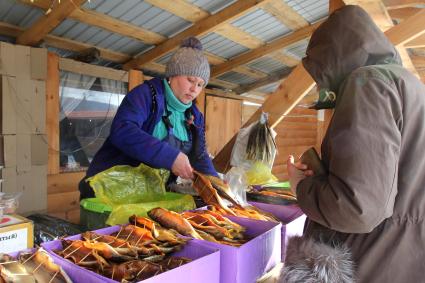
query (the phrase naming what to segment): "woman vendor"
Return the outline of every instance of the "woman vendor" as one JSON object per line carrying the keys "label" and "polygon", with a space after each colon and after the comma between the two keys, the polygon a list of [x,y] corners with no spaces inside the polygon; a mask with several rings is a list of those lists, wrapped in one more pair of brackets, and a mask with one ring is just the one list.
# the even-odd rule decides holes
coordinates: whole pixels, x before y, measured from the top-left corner
{"label": "woman vendor", "polygon": [[204,126],[204,119],[202,114],[195,105],[194,101],[208,82],[210,74],[210,69],[208,61],[202,51],[202,44],[198,39],[191,37],[183,41],[180,47],[166,64],[165,79],[154,78],[141,84],[128,93],[119,107],[112,123],[109,136],[94,157],[85,176],[79,185],[80,199],[94,197],[94,191],[86,181],[87,178],[116,165],[124,165],[137,166],[142,163],[154,168],[163,168],[172,171],[170,179],[174,180],[178,175],[182,178],[193,178],[193,169],[205,174],[218,176],[206,149]]}

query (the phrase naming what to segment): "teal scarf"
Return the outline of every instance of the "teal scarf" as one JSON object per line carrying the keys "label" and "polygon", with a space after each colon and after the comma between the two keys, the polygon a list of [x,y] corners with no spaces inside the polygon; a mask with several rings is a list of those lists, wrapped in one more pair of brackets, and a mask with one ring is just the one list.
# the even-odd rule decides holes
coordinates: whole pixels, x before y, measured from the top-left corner
{"label": "teal scarf", "polygon": [[[192,102],[185,104],[180,101],[174,94],[167,81],[164,78],[163,82],[165,90],[166,106],[169,112],[170,112],[169,119],[173,127],[173,132],[175,137],[182,141],[188,141],[189,139],[188,133],[185,125],[186,119],[185,115],[185,111],[192,106]],[[161,140],[167,136],[167,129],[162,119],[161,119],[155,127],[153,132],[153,136]],[[166,116],[166,112],[164,108],[164,112],[162,116]]]}

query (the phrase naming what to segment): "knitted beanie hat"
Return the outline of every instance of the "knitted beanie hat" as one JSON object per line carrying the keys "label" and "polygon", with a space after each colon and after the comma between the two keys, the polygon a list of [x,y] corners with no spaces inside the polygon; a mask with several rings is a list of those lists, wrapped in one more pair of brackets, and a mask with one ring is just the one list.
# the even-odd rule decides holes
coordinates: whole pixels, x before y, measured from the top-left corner
{"label": "knitted beanie hat", "polygon": [[165,72],[165,76],[168,77],[183,75],[200,77],[205,81],[205,87],[208,83],[210,75],[210,67],[207,59],[201,50],[203,49],[202,44],[196,37],[189,37],[182,41],[180,48],[176,51],[167,63]]}

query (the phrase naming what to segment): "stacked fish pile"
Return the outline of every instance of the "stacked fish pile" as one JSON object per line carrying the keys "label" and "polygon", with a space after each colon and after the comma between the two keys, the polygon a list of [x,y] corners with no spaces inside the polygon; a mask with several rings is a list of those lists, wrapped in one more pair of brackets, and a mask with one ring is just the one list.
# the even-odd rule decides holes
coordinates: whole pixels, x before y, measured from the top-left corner
{"label": "stacked fish pile", "polygon": [[181,214],[167,210],[163,208],[155,208],[148,212],[149,217],[161,224],[163,226],[175,230],[182,235],[191,237],[198,239],[235,246],[239,246],[247,241],[246,237],[244,236],[245,228],[223,216],[214,212],[207,210],[203,210],[182,212]]}
{"label": "stacked fish pile", "polygon": [[175,231],[166,229],[149,219],[142,217],[130,217],[130,224],[121,226],[119,231],[111,235],[101,235],[94,232],[87,232],[82,234],[82,240],[62,240],[63,250],[54,251],[64,258],[69,260],[75,264],[95,272],[113,280],[124,282],[137,282],[154,276],[158,274],[182,265],[191,261],[187,258],[170,256],[171,253],[180,250],[187,240],[180,237]]}
{"label": "stacked fish pile", "polygon": [[14,282],[18,283],[22,282],[27,283],[73,283],[60,266],[54,264],[51,258],[46,251],[41,248],[32,253],[28,252],[20,253],[17,259],[7,254],[0,254],[0,282]]}

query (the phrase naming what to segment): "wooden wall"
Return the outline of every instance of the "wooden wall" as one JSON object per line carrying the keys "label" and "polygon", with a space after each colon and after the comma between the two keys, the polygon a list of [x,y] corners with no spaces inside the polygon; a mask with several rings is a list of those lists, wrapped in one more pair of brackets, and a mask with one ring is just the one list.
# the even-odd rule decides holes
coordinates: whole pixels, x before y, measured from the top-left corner
{"label": "wooden wall", "polygon": [[242,124],[241,118],[242,116],[242,101],[240,100],[211,96],[206,96],[205,108],[206,110],[205,114],[206,122],[205,128],[206,130],[206,138],[209,154],[216,155],[221,149],[239,130]]}

